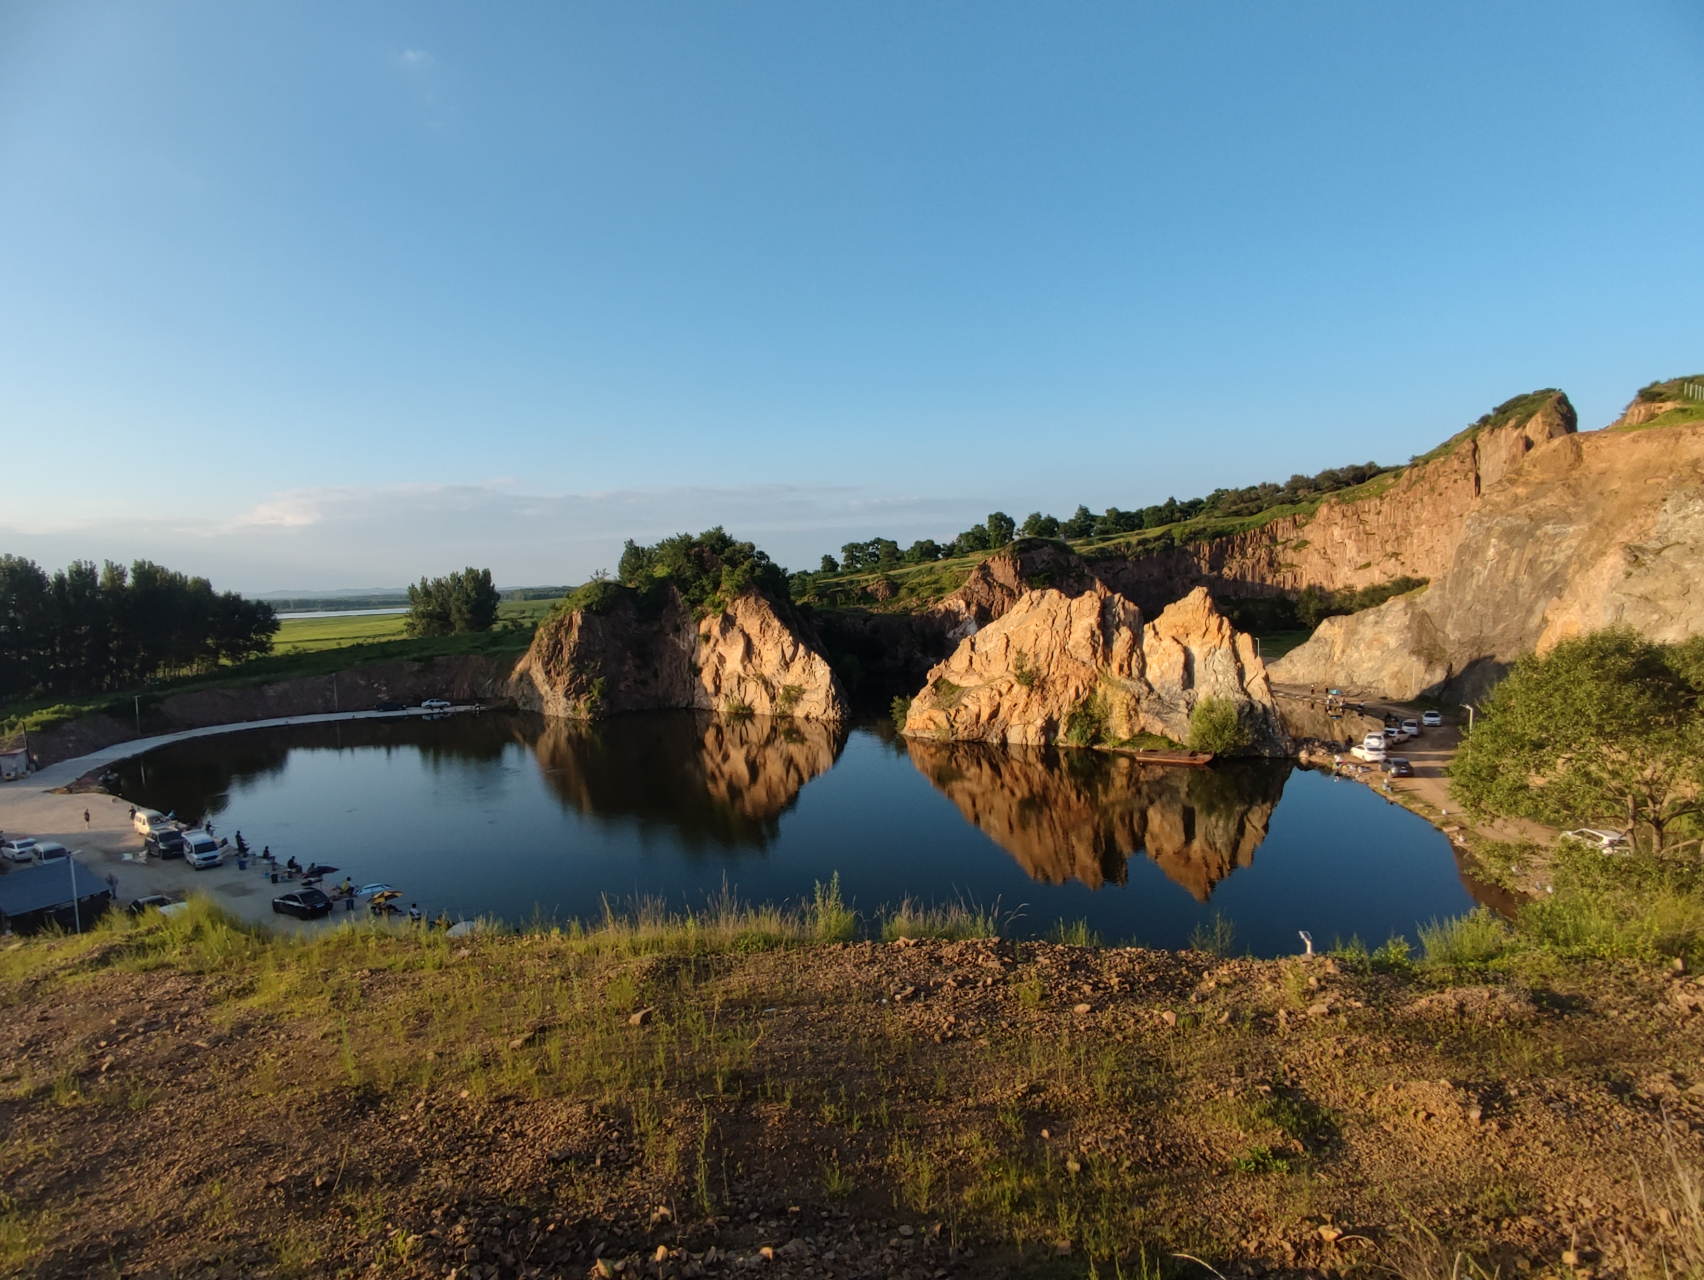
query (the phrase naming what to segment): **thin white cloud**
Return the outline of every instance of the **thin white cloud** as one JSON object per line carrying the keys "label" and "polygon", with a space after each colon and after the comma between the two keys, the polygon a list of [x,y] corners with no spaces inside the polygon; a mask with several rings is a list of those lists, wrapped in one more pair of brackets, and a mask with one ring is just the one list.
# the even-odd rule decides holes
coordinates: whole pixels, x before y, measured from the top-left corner
{"label": "thin white cloud", "polygon": [[397,55],[397,61],[404,69],[417,74],[423,74],[430,71],[436,64],[436,58],[428,51],[417,49],[408,49]]}
{"label": "thin white cloud", "polygon": [[118,516],[61,524],[51,530],[0,527],[0,550],[30,556],[51,569],[74,559],[151,559],[210,577],[218,585],[254,592],[399,584],[468,564],[489,566],[504,585],[579,582],[598,569],[613,569],[626,537],[644,541],[721,524],[737,536],[755,541],[784,565],[812,568],[820,555],[853,538],[947,536],[984,517],[986,505],[973,501],[886,497],[850,488],[774,485],[727,488],[690,487],[631,489],[572,494],[527,493],[508,480],[476,484],[309,488],[278,493],[229,519]]}

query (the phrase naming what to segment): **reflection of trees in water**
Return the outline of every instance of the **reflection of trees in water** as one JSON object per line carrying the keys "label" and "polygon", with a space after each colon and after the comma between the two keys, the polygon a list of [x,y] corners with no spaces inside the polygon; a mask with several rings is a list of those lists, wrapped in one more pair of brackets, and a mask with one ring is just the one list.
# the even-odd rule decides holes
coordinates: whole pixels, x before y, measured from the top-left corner
{"label": "reflection of trees in water", "polygon": [[497,761],[508,747],[531,740],[542,721],[535,718],[500,715],[460,715],[434,722],[418,718],[346,721],[213,735],[173,744],[121,763],[118,793],[134,804],[176,814],[192,824],[225,811],[232,784],[282,775],[292,751],[378,749],[387,755],[412,750],[433,768]]}
{"label": "reflection of trees in water", "polygon": [[846,740],[842,728],[817,722],[766,717],[730,721],[705,713],[675,712],[627,715],[596,722],[548,720],[533,747],[546,778],[563,802],[591,816],[637,818],[641,824],[664,824],[690,847],[705,844],[763,847],[777,834],[779,816],[794,804],[803,785],[833,766]]}
{"label": "reflection of trees in water", "polygon": [[1163,768],[1111,753],[911,741],[907,743],[913,764],[979,828],[1014,857],[1032,878],[1055,884],[1074,878],[1093,888],[1126,881],[1128,859],[1143,850],[1173,880],[1202,902],[1234,868],[1248,865],[1264,837],[1291,767],[1286,763],[1235,763],[1204,770]]}

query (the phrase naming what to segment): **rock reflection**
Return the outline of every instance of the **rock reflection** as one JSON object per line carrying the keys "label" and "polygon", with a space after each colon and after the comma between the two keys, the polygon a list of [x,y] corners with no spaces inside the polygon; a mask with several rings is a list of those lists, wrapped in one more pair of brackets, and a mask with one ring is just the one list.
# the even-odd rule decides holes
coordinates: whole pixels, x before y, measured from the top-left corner
{"label": "rock reflection", "polygon": [[733,721],[710,713],[633,714],[592,722],[556,719],[546,721],[532,747],[550,787],[563,802],[589,815],[631,818],[669,828],[689,845],[766,846],[779,832],[779,816],[791,807],[805,784],[833,767],[845,742],[845,730],[833,723],[755,716]]}
{"label": "rock reflection", "polygon": [[1109,753],[934,743],[912,739],[906,745],[913,763],[975,825],[1015,858],[1032,878],[1057,885],[1074,878],[1093,888],[1126,882],[1128,860],[1141,851],[1198,901],[1206,902],[1216,885],[1238,867],[1248,866],[1264,838],[1290,769],[1288,763],[1235,763],[1206,770],[1161,768]]}

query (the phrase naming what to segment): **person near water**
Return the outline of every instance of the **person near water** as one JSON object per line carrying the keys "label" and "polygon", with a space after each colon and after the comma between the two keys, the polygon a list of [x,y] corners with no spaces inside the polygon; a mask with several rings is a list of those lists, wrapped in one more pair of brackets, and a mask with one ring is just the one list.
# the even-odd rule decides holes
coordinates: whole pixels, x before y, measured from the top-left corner
{"label": "person near water", "polygon": [[447,932],[452,923],[445,913],[444,914],[441,910],[439,916],[434,919],[432,923],[434,928],[443,930]]}
{"label": "person near water", "polygon": [[89,810],[85,808],[84,815],[86,827],[87,829],[91,823],[91,815]]}
{"label": "person near water", "polygon": [[340,892],[346,897],[354,897],[354,892],[351,878],[347,874],[345,880],[340,887]]}
{"label": "person near water", "polygon": [[418,925],[422,922],[423,914],[417,903],[412,903],[408,912],[409,922],[414,925]]}

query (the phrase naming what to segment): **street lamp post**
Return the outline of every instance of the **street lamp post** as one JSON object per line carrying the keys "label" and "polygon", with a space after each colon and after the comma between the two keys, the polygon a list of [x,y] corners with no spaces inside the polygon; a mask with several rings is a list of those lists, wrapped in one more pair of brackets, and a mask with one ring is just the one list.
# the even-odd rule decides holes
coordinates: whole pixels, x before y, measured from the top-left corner
{"label": "street lamp post", "polygon": [[1475,709],[1473,705],[1464,703],[1460,705],[1469,711],[1469,727],[1468,731],[1470,735],[1473,729]]}

